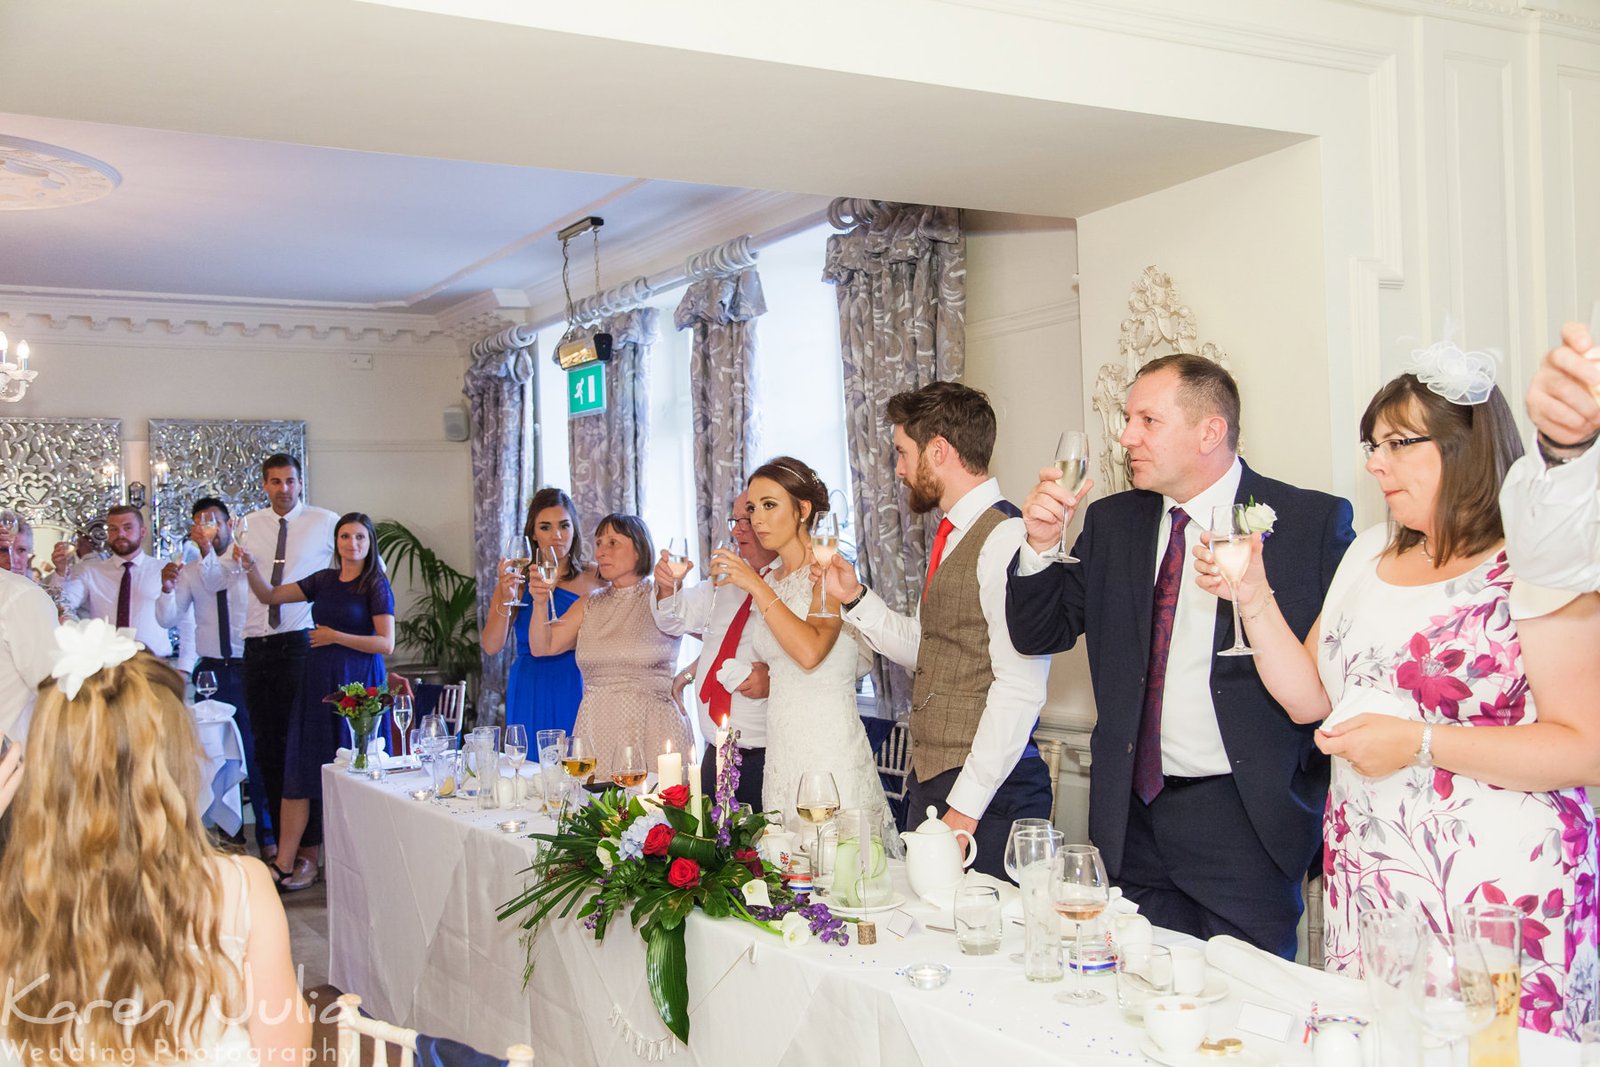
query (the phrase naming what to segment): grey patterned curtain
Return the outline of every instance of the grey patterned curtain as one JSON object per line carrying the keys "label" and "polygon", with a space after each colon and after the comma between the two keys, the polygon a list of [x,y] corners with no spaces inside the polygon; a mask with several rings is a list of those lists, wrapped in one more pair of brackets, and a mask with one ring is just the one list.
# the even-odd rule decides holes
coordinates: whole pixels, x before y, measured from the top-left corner
{"label": "grey patterned curtain", "polygon": [[[894,471],[895,455],[883,409],[892,395],[937,381],[959,379],[964,371],[965,243],[957,209],[842,199],[830,205],[829,219],[840,232],[829,237],[823,279],[837,286],[848,444],[857,523],[858,564],[863,578],[894,610],[911,613],[917,605],[934,525],[909,511]],[[910,712],[910,673],[878,656],[872,676],[880,705],[900,719]]]}
{"label": "grey patterned curtain", "polygon": [[714,545],[713,530],[721,530],[732,501],[743,489],[756,443],[751,379],[756,351],[756,318],[767,311],[760,281],[755,269],[745,269],[735,274],[703,278],[690,284],[673,317],[677,329],[694,329],[690,366],[693,413],[693,452],[700,559],[707,559]]}
{"label": "grey patterned curtain", "polygon": [[649,430],[649,349],[658,337],[659,312],[652,308],[636,308],[608,317],[582,333],[610,332],[614,340],[613,356],[605,371],[606,401],[604,412],[568,419],[572,481],[571,494],[583,522],[593,524],[610,512],[642,514],[645,488],[644,480]]}
{"label": "grey patterned curtain", "polygon": [[[523,525],[524,496],[533,465],[531,384],[536,343],[533,332],[518,325],[473,345],[463,391],[470,405],[472,432],[474,574],[477,582],[479,628],[486,622],[496,578],[495,570],[503,547]],[[513,651],[509,646],[496,656],[484,655],[480,693],[503,693]]]}

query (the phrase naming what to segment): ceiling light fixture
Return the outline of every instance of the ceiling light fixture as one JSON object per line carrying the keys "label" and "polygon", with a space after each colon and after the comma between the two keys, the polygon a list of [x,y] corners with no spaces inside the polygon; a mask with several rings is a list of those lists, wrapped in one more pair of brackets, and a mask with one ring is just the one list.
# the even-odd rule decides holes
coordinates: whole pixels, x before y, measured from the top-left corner
{"label": "ceiling light fixture", "polygon": [[12,362],[7,335],[0,331],[0,401],[17,402],[23,398],[29,385],[37,376],[37,372],[29,369],[30,345],[25,339],[16,344],[15,362]]}
{"label": "ceiling light fixture", "polygon": [[594,280],[594,293],[600,293],[600,276],[598,242],[598,229],[605,224],[601,217],[588,216],[563,228],[557,235],[561,243],[563,259],[562,278],[565,297],[567,329],[557,347],[558,362],[563,369],[569,370],[594,362],[608,362],[612,356],[613,337],[607,332],[598,332],[583,338],[576,337],[578,331],[569,279],[569,242],[586,232],[591,235],[593,246]]}

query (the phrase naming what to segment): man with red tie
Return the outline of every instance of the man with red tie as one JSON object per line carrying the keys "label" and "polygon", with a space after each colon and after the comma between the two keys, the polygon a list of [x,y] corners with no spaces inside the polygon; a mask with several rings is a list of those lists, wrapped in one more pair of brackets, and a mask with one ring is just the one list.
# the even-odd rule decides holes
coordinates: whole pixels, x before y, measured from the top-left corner
{"label": "man with red tie", "polygon": [[[726,727],[739,732],[740,778],[734,799],[760,811],[765,761],[768,665],[756,660],[749,621],[752,608],[750,596],[729,585],[718,588],[705,581],[683,588],[677,597],[668,597],[679,583],[666,568],[666,552],[662,552],[655,576],[656,595],[651,605],[657,627],[668,636],[699,635],[704,643],[689,684],[698,714],[699,732],[707,744],[700,761],[704,793],[714,796],[716,765],[712,744],[719,729]],[[777,561],[776,553],[764,549],[751,530],[749,496],[742,492],[736,499],[727,522],[739,556],[763,574]],[[730,693],[717,676],[730,660],[749,666],[749,672]]]}
{"label": "man with red tie", "polygon": [[996,417],[983,393],[954,382],[938,382],[891,398],[887,406],[897,456],[896,474],[908,487],[910,509],[920,514],[938,508],[945,514],[935,538],[918,614],[907,616],[891,611],[882,599],[862,585],[848,562],[837,556],[827,572],[828,591],[844,606],[843,615],[878,652],[915,672],[910,723],[912,754],[906,801],[909,821],[918,823],[928,805],[942,809],[943,822],[975,835],[978,852],[974,868],[1004,878],[1003,850],[1014,819],[1050,817],[1052,792],[1048,772],[1031,738],[1045,697],[1049,658],[1021,656],[1012,645],[1005,619],[1006,567],[1024,539],[1024,525],[987,470],[996,434]]}
{"label": "man with red tie", "polygon": [[108,559],[75,559],[74,547],[66,542],[57,542],[51,557],[56,572],[48,582],[58,591],[69,610],[77,611],[85,618],[98,618],[135,631],[135,639],[160,658],[173,654],[168,629],[157,622],[156,603],[159,596],[173,587],[163,579],[163,561],[143,551],[144,525],[141,510],[126,504],[110,507],[105,515],[106,543],[112,554]]}

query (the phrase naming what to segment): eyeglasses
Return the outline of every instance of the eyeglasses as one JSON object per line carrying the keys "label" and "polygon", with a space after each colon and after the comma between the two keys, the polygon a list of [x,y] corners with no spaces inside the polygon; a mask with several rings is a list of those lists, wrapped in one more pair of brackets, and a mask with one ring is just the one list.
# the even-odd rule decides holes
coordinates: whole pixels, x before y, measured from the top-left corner
{"label": "eyeglasses", "polygon": [[1405,438],[1395,438],[1375,443],[1371,441],[1362,441],[1361,446],[1366,456],[1370,458],[1375,452],[1382,453],[1385,458],[1391,459],[1405,449],[1417,444],[1432,441],[1430,436],[1417,436]]}
{"label": "eyeglasses", "polygon": [[740,526],[750,528],[752,524],[750,517],[738,517],[730,516],[726,521],[730,533]]}

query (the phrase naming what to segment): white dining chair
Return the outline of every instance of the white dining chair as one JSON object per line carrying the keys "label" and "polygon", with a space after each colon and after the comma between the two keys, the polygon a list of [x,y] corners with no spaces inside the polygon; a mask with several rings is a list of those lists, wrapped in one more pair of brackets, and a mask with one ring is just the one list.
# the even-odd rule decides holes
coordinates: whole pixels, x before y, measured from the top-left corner
{"label": "white dining chair", "polygon": [[894,788],[885,787],[886,795],[893,800],[903,800],[907,791],[910,768],[909,726],[904,722],[896,722],[879,747],[877,754],[877,770],[881,775],[897,782]]}
{"label": "white dining chair", "polygon": [[[337,1067],[362,1067],[361,1042],[363,1037],[369,1039],[372,1045],[372,1056],[366,1063],[371,1067],[390,1067],[389,1050],[392,1045],[398,1052],[397,1067],[415,1067],[415,1053],[418,1031],[363,1016],[360,1011],[361,997],[354,993],[339,996],[337,1024],[338,1042]],[[534,1056],[532,1048],[525,1044],[515,1044],[506,1049],[505,1058],[508,1067],[532,1067]]]}
{"label": "white dining chair", "polygon": [[466,683],[462,682],[452,685],[444,685],[435,711],[443,718],[452,735],[460,736],[466,701]]}

